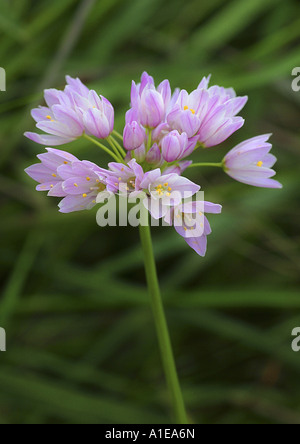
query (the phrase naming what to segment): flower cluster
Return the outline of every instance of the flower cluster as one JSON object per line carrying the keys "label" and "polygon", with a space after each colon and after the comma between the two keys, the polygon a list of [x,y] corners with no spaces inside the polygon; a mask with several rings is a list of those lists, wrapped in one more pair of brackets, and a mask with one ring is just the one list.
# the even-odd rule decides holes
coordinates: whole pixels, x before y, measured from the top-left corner
{"label": "flower cluster", "polygon": [[[162,219],[176,230],[199,255],[205,256],[208,235],[212,232],[205,213],[221,213],[222,206],[193,199],[201,188],[182,175],[188,168],[205,164],[195,164],[187,159],[197,149],[209,148],[221,144],[244,125],[244,119],[238,115],[247,102],[248,97],[237,97],[234,90],[216,86],[209,87],[210,77],[204,77],[197,88],[190,95],[187,91],[177,89],[173,94],[168,79],[156,87],[153,77],[143,72],[140,84],[132,83],[130,108],[126,115],[123,136],[114,130],[114,108],[106,98],[89,89],[78,79],[67,77],[67,85],[64,91],[52,89],[44,91],[46,106],[31,111],[38,129],[46,134],[24,133],[28,138],[43,145],[52,146],[63,145],[83,136],[110,154],[114,161],[105,169],[89,161],[81,161],[71,154],[52,148],[46,148],[47,152],[37,156],[41,162],[28,168],[26,173],[39,183],[37,191],[48,191],[49,196],[62,198],[59,207],[62,214],[89,209],[96,205],[98,193],[107,193],[108,197],[121,191],[132,197],[143,194],[143,204],[154,219]],[[271,135],[263,135],[246,141],[231,150],[219,164],[207,164],[220,167],[235,180],[258,187],[281,188],[281,184],[272,178],[276,174],[272,168],[277,159],[270,153],[272,146],[268,141]],[[109,146],[103,144],[104,139]]]}

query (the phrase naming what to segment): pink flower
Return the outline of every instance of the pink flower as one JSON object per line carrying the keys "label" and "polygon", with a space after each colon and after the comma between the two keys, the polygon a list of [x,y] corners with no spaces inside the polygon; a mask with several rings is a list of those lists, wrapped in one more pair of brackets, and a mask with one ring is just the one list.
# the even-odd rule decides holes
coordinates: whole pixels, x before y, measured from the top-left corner
{"label": "pink flower", "polygon": [[59,203],[60,212],[65,213],[75,212],[76,211],[89,210],[96,205],[96,199],[98,194],[106,190],[106,187],[108,172],[99,167],[94,163],[87,161],[78,161],[68,165],[60,166],[57,171],[63,181],[62,187],[67,196]]}
{"label": "pink flower", "polygon": [[47,153],[41,154],[37,156],[42,162],[29,167],[25,171],[29,176],[40,184],[36,187],[37,191],[49,191],[48,195],[55,197],[62,197],[68,194],[62,189],[63,178],[59,174],[57,170],[60,166],[65,165],[70,165],[74,162],[78,162],[77,158],[71,154],[66,152],[51,148],[46,148]]}
{"label": "pink flower", "polygon": [[181,91],[177,100],[173,107],[168,112],[167,117],[167,121],[170,127],[180,132],[186,132],[189,138],[197,135],[198,141],[206,147],[211,147],[222,143],[236,131],[243,126],[244,120],[240,117],[235,117],[248,101],[248,97],[237,97],[233,89],[227,89],[217,86],[208,88],[209,78],[204,78],[201,82],[196,90],[189,94],[184,90]]}
{"label": "pink flower", "polygon": [[182,159],[189,156],[194,150],[197,144],[197,138],[188,139],[187,134],[185,133],[179,134],[176,130],[171,132],[166,136],[162,139],[161,144],[163,158],[169,163]]}
{"label": "pink flower", "polygon": [[171,100],[171,90],[169,82],[170,81],[164,80],[156,89],[153,78],[144,72],[141,78],[141,83],[137,85],[133,81],[132,85],[131,96],[131,107],[138,112],[138,122],[145,127],[155,128],[164,121],[166,112],[167,109]]}
{"label": "pink flower", "polygon": [[71,142],[82,136],[85,132],[98,138],[103,139],[108,137],[113,130],[114,124],[114,110],[109,101],[92,90],[91,91],[78,79],[73,79],[67,75],[67,80],[68,84],[63,92],[55,89],[45,90],[44,96],[47,106],[32,110],[32,116],[36,122],[36,127],[47,134],[42,134],[26,132],[25,136],[37,143],[44,145],[57,146]]}
{"label": "pink flower", "polygon": [[134,158],[126,165],[119,163],[109,163],[109,170],[107,178],[107,190],[114,193],[121,192],[128,194],[141,190],[141,183],[144,177],[144,172],[142,168]]}
{"label": "pink flower", "polygon": [[179,205],[184,198],[189,198],[195,194],[200,190],[200,186],[196,185],[188,179],[173,173],[171,174],[161,175],[161,169],[156,169],[145,174],[145,175],[140,185],[141,189],[146,190],[147,196],[144,201],[144,204],[154,219],[158,219],[165,217],[171,207]]}
{"label": "pink flower", "polygon": [[68,213],[92,208],[96,203],[96,198],[99,192],[106,190],[106,183],[109,172],[88,161],[80,161],[74,156],[66,152],[51,148],[47,148],[48,152],[37,156],[42,162],[32,166],[25,170],[28,175],[36,181],[40,183],[37,188],[38,191],[49,191],[48,196],[65,198],[59,204],[61,213]]}
{"label": "pink flower", "polygon": [[173,225],[178,234],[183,237],[189,246],[195,250],[197,254],[203,257],[205,256],[207,248],[207,236],[211,234],[212,231],[209,222],[204,213],[209,213],[220,214],[222,210],[222,206],[208,202],[199,201],[197,202],[190,202],[181,204],[174,208],[166,215],[165,220],[169,225]]}
{"label": "pink flower", "polygon": [[225,172],[234,179],[240,182],[259,187],[272,188],[282,188],[282,184],[270,178],[277,174],[272,168],[278,159],[270,153],[272,146],[268,141],[271,135],[269,134],[252,138],[238,145],[225,156],[224,163]]}

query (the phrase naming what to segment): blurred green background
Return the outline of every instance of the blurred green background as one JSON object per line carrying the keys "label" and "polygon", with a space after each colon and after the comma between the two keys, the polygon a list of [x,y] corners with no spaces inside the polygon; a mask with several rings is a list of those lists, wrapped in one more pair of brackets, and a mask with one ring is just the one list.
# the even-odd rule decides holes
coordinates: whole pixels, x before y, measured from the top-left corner
{"label": "blurred green background", "polygon": [[[300,267],[299,230],[300,93],[291,91],[292,69],[300,64],[300,3],[296,0],[51,0],[0,0],[0,64],[7,71],[7,92],[0,92],[0,188],[1,192],[0,245],[1,282],[0,325],[7,330],[7,352],[0,354],[0,424],[171,423],[169,405],[146,288],[137,229],[121,228],[100,229],[95,223],[95,211],[64,215],[58,213],[56,200],[34,191],[35,183],[22,172],[44,148],[25,139],[22,132],[35,128],[29,110],[43,100],[42,90],[47,87],[64,88],[64,74],[76,75],[111,101],[116,109],[116,129],[122,131],[125,110],[129,107],[130,82],[146,70],[159,82],[168,77],[173,85],[193,90],[204,75],[213,74],[212,83],[235,88],[240,95],[249,94],[249,102],[242,114],[246,119],[246,125],[221,147],[197,153],[195,160],[220,160],[229,149],[246,138],[269,132],[273,133],[274,153],[278,158],[278,178],[284,185],[283,191],[258,189],[237,183],[218,171],[191,170],[188,177],[201,184],[208,200],[223,204],[223,215],[210,217],[213,228],[206,259],[199,258],[172,229],[154,229],[153,236],[164,300],[181,381],[191,421],[195,423],[220,424],[300,424],[300,355],[291,350],[291,330],[300,325],[299,271]],[[66,148],[82,159],[89,159],[106,166],[108,157],[79,140]]]}

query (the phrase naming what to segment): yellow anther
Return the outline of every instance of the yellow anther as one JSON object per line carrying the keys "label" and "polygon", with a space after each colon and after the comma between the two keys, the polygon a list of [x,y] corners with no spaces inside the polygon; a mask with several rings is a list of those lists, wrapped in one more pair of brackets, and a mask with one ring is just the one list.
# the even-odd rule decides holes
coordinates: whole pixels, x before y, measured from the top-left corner
{"label": "yellow anther", "polygon": [[89,181],[92,179],[89,177],[87,177],[86,180]]}
{"label": "yellow anther", "polygon": [[69,163],[66,161],[64,161],[64,164],[67,165]]}
{"label": "yellow anther", "polygon": [[54,185],[50,185],[50,188],[54,188]]}
{"label": "yellow anther", "polygon": [[52,177],[56,178],[58,176],[54,173],[53,172]]}
{"label": "yellow anther", "polygon": [[73,184],[75,185],[73,186],[78,187],[78,184],[76,183]]}
{"label": "yellow anther", "polygon": [[92,203],[96,203],[96,200],[93,200]]}
{"label": "yellow anther", "polygon": [[184,230],[187,231],[187,229],[188,228],[184,227]]}
{"label": "yellow anther", "polygon": [[171,186],[170,188],[169,186],[168,191],[171,192],[172,190]]}
{"label": "yellow anther", "polygon": [[85,198],[87,197],[87,194],[83,194],[82,197]]}
{"label": "yellow anther", "polygon": [[118,179],[121,183],[122,178],[120,177]]}
{"label": "yellow anther", "polygon": [[170,185],[167,183],[165,183],[164,186],[167,187]]}
{"label": "yellow anther", "polygon": [[96,183],[100,183],[100,180],[98,179],[96,179]]}
{"label": "yellow anther", "polygon": [[52,117],[49,115],[48,115],[45,117],[49,120],[52,120]]}
{"label": "yellow anther", "polygon": [[197,112],[193,109],[188,107],[189,106],[184,106],[184,110],[187,111],[187,110],[191,111],[192,114],[195,114]]}
{"label": "yellow anther", "polygon": [[259,161],[257,164],[258,167],[262,167],[263,165],[263,161]]}

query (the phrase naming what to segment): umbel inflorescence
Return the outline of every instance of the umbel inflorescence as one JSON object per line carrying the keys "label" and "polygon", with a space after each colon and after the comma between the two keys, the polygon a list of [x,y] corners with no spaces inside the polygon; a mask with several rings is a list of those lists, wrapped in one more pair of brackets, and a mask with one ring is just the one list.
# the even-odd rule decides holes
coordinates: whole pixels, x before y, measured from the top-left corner
{"label": "umbel inflorescence", "polygon": [[[156,87],[152,77],[143,72],[140,84],[132,83],[130,108],[126,115],[123,137],[114,130],[114,108],[106,98],[89,89],[78,79],[67,77],[67,85],[63,91],[52,89],[45,91],[46,106],[31,111],[37,127],[45,134],[25,133],[28,138],[40,144],[53,147],[62,145],[84,137],[104,150],[115,160],[105,169],[87,160],[81,161],[71,154],[54,148],[46,148],[47,152],[37,156],[41,162],[26,169],[28,175],[38,182],[37,191],[48,191],[49,196],[62,198],[59,206],[61,213],[66,213],[90,209],[96,205],[98,193],[106,191],[108,195],[119,194],[121,185],[125,185],[125,191],[129,197],[145,193],[144,204],[154,219],[162,219],[175,229],[199,255],[205,256],[208,237],[212,230],[204,213],[221,213],[221,205],[197,201],[185,202],[182,196],[191,198],[197,194],[201,187],[182,176],[188,168],[205,164],[194,164],[189,158],[196,149],[210,148],[222,143],[243,126],[245,120],[238,115],[247,102],[248,97],[237,97],[234,90],[216,86],[209,87],[210,77],[204,77],[197,88],[190,95],[187,91],[177,89],[173,94],[168,79]],[[254,186],[272,188],[281,188],[281,184],[271,178],[276,174],[272,168],[277,159],[270,153],[272,146],[268,141],[271,135],[262,135],[243,142],[230,151],[219,164],[206,164],[219,167],[235,180]],[[185,221],[194,218],[196,213],[203,215],[203,223],[198,226],[188,226]],[[159,205],[151,206],[151,200],[155,200]]]}

